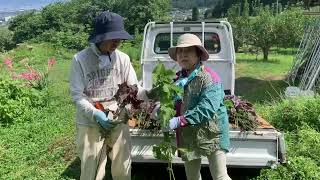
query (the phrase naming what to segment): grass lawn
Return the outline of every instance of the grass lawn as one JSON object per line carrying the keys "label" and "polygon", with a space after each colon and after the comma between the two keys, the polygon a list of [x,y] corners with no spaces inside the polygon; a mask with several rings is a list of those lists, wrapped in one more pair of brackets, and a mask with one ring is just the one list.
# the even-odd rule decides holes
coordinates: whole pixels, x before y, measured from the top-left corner
{"label": "grass lawn", "polygon": [[[71,101],[69,93],[68,84],[69,71],[72,55],[76,52],[53,47],[47,44],[34,44],[32,45],[24,45],[6,54],[0,55],[1,61],[7,57],[11,57],[19,71],[22,71],[24,61],[28,61],[32,65],[40,69],[44,69],[48,59],[53,57],[58,61],[49,76],[51,83],[49,86],[48,106],[40,109],[29,118],[27,122],[16,123],[8,127],[0,127],[0,179],[12,180],[33,179],[77,179],[79,176],[79,162],[75,157],[75,144],[74,146],[75,129],[74,120],[75,108]],[[259,56],[257,61],[254,55],[241,54],[237,54],[236,75],[236,94],[241,95],[254,102],[262,102],[271,98],[268,94],[274,95],[282,91],[285,86],[283,79],[286,73],[291,66],[292,59],[292,55],[286,55],[274,53],[270,55],[270,62],[262,62]],[[156,172],[165,172],[165,167],[161,167],[164,169],[155,171]],[[140,179],[141,175],[137,175],[132,179]]]}
{"label": "grass lawn", "polygon": [[262,103],[273,99],[277,99],[283,92],[288,85],[285,81],[286,74],[287,74],[291,67],[295,53],[291,51],[275,50],[270,54],[268,62],[263,62],[261,54],[256,60],[256,56],[251,54],[237,53],[236,56],[236,71],[235,94],[241,96],[250,101],[256,103],[254,102]]}

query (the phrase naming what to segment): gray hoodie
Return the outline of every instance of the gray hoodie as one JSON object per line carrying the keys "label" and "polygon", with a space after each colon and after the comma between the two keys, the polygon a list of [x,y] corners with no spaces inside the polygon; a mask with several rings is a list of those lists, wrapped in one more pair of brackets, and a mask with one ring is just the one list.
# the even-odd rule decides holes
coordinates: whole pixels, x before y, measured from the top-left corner
{"label": "gray hoodie", "polygon": [[76,119],[78,124],[93,126],[98,126],[97,122],[93,119],[93,113],[98,110],[94,107],[93,102],[98,101],[105,101],[110,102],[107,104],[116,104],[116,102],[112,99],[118,89],[118,84],[121,84],[125,82],[129,85],[137,84],[139,88],[138,97],[141,99],[147,99],[146,91],[139,86],[136,74],[131,63],[128,55],[118,50],[116,50],[107,57],[101,54],[93,43],[91,46],[81,51],[74,55],[71,68],[70,77],[70,87],[72,99],[76,105],[77,109]]}

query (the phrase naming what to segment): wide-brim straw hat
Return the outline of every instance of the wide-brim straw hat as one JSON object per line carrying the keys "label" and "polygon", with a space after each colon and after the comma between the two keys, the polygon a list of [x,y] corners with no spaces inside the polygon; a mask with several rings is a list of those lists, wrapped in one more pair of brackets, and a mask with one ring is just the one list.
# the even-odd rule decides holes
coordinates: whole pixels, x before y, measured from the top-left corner
{"label": "wide-brim straw hat", "polygon": [[89,40],[90,43],[97,43],[108,40],[117,39],[127,40],[133,38],[129,33],[125,31],[124,26],[123,18],[119,15],[115,13],[107,11],[104,11],[94,19],[93,31],[90,35]]}
{"label": "wide-brim straw hat", "polygon": [[208,52],[207,51],[202,44],[200,39],[195,35],[193,34],[187,33],[182,35],[178,38],[177,45],[169,48],[168,51],[169,55],[173,60],[177,61],[176,50],[178,48],[196,46],[201,52],[201,53],[200,57],[202,61],[204,61],[208,60],[209,56]]}

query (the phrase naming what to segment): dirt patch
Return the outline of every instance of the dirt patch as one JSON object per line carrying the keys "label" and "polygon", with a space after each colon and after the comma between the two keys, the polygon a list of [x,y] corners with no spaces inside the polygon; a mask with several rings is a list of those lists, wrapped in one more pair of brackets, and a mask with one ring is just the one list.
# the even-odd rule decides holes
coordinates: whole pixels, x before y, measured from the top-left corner
{"label": "dirt patch", "polygon": [[64,152],[64,155],[63,159],[67,162],[68,162],[74,159],[75,155],[75,146],[70,146],[66,147],[66,148]]}
{"label": "dirt patch", "polygon": [[269,76],[264,79],[274,81],[277,80],[284,80],[285,78],[285,76],[283,75],[280,75],[276,76]]}
{"label": "dirt patch", "polygon": [[74,142],[75,142],[73,138],[67,137],[61,137],[56,139],[49,145],[48,150],[48,151],[53,153],[62,149],[63,151],[63,157],[64,161],[68,162],[73,160],[75,156],[75,150],[76,148]]}
{"label": "dirt patch", "polygon": [[268,122],[263,118],[259,116],[257,116],[256,120],[257,120],[259,125],[258,128],[263,129],[274,129],[274,127]]}
{"label": "dirt patch", "polygon": [[237,78],[235,84],[235,91],[238,93],[236,94],[249,91],[253,92],[262,87],[266,86],[267,82],[263,80],[259,79],[255,79],[250,77],[239,77],[241,78]]}
{"label": "dirt patch", "polygon": [[[275,80],[257,79],[250,77],[241,77],[236,79],[235,84],[235,94],[239,96],[241,96],[245,99],[250,101],[252,103],[261,102],[265,102],[271,100],[275,97],[279,97],[280,92],[284,92],[282,91],[287,87],[287,83],[283,80]],[[270,77],[269,79],[273,78],[274,79],[281,78],[278,76],[273,76],[275,77]]]}

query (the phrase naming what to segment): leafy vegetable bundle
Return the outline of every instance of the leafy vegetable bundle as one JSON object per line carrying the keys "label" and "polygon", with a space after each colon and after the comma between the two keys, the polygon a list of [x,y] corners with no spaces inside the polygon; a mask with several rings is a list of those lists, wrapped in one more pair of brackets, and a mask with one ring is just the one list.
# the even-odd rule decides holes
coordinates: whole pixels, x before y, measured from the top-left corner
{"label": "leafy vegetable bundle", "polygon": [[224,102],[227,108],[228,113],[229,117],[229,123],[235,127],[239,128],[243,131],[253,131],[257,128],[259,124],[257,120],[257,114],[256,114],[252,104],[246,100],[240,99],[242,98],[234,95],[226,95],[225,98]]}

